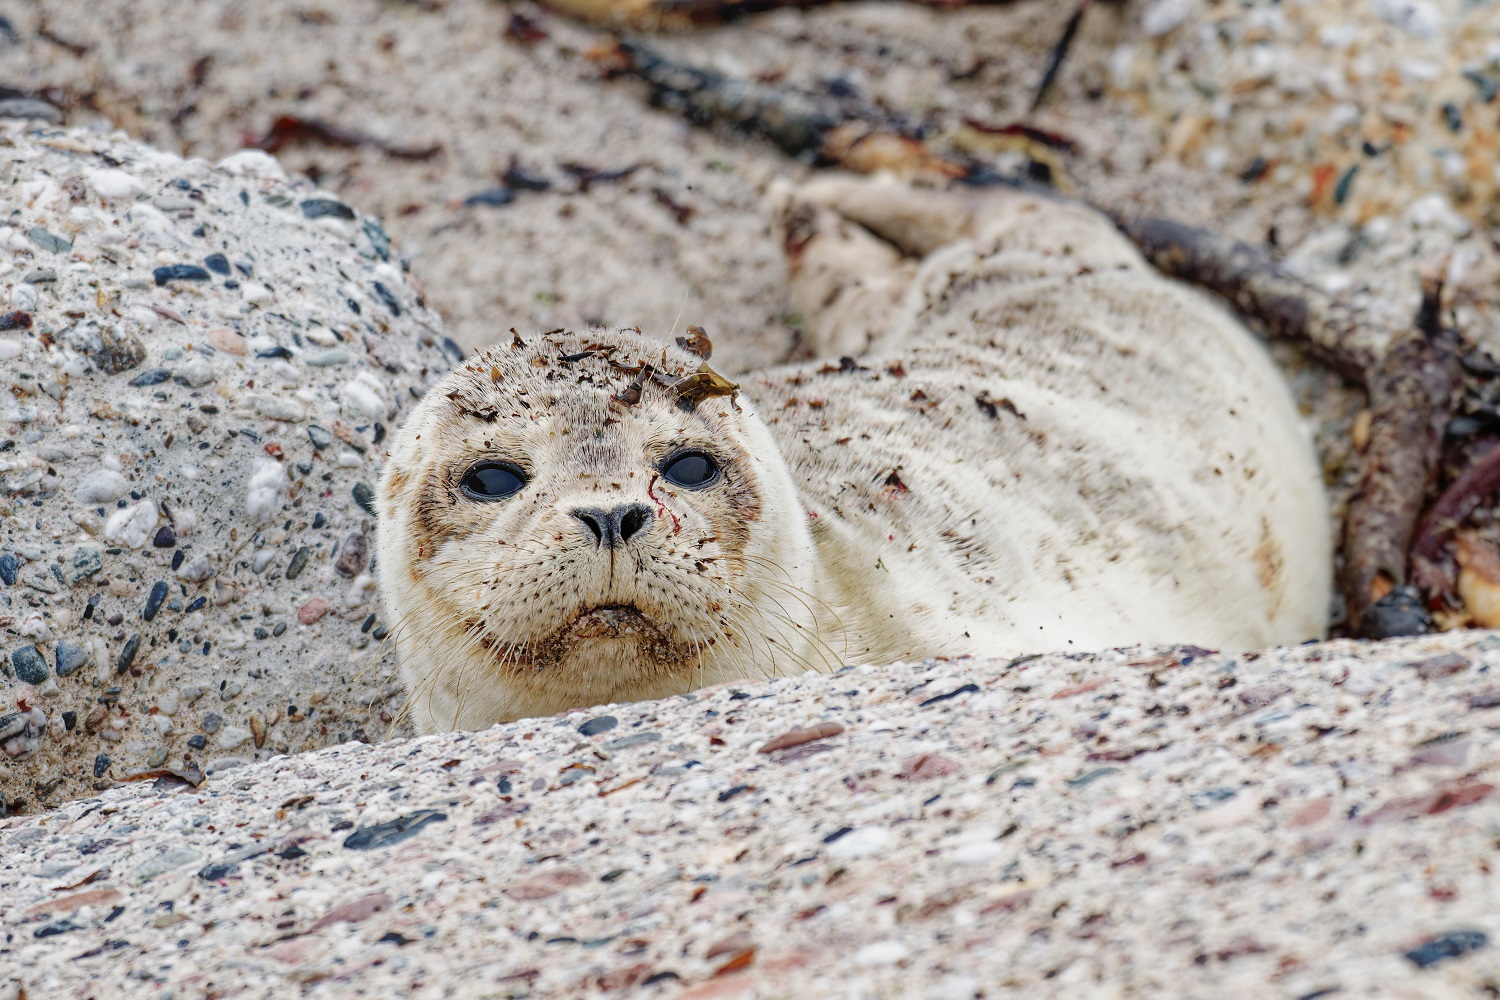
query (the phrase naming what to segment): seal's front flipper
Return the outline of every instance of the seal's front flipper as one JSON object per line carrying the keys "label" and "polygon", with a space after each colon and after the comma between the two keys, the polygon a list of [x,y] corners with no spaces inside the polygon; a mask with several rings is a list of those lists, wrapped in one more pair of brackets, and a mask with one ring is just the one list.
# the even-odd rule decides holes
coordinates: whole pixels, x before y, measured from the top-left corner
{"label": "seal's front flipper", "polygon": [[914,263],[904,258],[895,246],[822,204],[804,197],[801,190],[786,182],[776,182],[769,193],[773,232],[786,253],[793,306],[803,316],[809,349],[818,357],[855,357],[865,352],[871,343],[889,329],[896,306],[904,296],[914,274]]}

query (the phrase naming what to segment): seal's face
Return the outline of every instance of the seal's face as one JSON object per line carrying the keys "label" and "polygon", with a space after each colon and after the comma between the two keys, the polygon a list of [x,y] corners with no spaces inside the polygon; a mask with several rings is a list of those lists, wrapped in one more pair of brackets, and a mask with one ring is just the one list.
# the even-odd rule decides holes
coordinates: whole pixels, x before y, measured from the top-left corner
{"label": "seal's face", "polygon": [[427,395],[399,433],[380,488],[379,573],[417,726],[424,731],[462,728],[611,701],[663,696],[732,677],[758,676],[805,656],[808,612],[792,596],[812,574],[806,529],[784,464],[764,426],[697,357],[630,331],[577,335],[558,332],[492,349],[460,367]]}

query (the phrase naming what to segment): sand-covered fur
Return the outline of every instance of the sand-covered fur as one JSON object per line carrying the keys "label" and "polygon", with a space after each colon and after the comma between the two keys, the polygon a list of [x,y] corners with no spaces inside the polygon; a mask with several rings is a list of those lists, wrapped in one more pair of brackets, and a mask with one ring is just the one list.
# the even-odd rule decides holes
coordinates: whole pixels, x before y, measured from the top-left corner
{"label": "sand-covered fur", "polygon": [[[741,393],[698,397],[679,388],[702,367],[699,357],[631,330],[517,337],[475,358],[429,394],[400,433],[381,485],[381,585],[420,730],[468,727],[607,701],[661,696],[710,683],[869,662],[998,651],[1009,654],[1172,641],[1245,649],[1322,635],[1332,566],[1326,503],[1309,439],[1278,373],[1248,331],[1207,298],[1155,274],[1101,216],[1075,205],[1006,189],[975,197],[914,190],[890,182],[826,179],[802,193],[780,190],[775,208],[815,350],[834,357],[748,375]],[[506,463],[526,482],[505,498],[475,499],[462,482],[483,463]],[[709,454],[722,474],[700,488],[679,488],[663,477],[681,453]],[[631,536],[607,544],[590,511],[638,511]],[[892,242],[834,212],[838,204]],[[892,244],[928,256],[914,266]]]}

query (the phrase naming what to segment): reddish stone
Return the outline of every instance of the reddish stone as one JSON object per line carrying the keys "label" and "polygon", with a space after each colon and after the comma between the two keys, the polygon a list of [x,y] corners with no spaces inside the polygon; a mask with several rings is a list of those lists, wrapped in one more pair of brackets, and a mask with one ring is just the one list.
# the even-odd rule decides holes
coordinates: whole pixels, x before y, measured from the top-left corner
{"label": "reddish stone", "polygon": [[596,984],[599,989],[606,991],[629,989],[636,986],[651,974],[652,966],[648,963],[637,963],[607,972],[597,977]]}
{"label": "reddish stone", "polygon": [[298,619],[301,624],[307,626],[314,624],[327,614],[330,608],[329,602],[321,597],[314,597],[302,605],[297,612]]}
{"label": "reddish stone", "polygon": [[1062,689],[1051,696],[1053,700],[1062,699],[1093,691],[1103,686],[1103,680],[1095,680]]}
{"label": "reddish stone", "polygon": [[1288,828],[1297,828],[1314,825],[1323,821],[1330,815],[1332,807],[1332,799],[1327,796],[1307,802],[1287,823]]}
{"label": "reddish stone", "polygon": [[898,779],[911,780],[927,780],[957,774],[961,769],[957,761],[939,754],[930,753],[912,756],[903,761],[901,770],[897,775]]}
{"label": "reddish stone", "polygon": [[767,754],[777,751],[797,747],[812,742],[829,738],[840,734],[845,730],[842,725],[832,722],[822,722],[808,727],[796,728],[771,739],[759,749],[758,753]]}
{"label": "reddish stone", "polygon": [[1471,665],[1468,659],[1457,653],[1445,653],[1407,664],[1407,666],[1415,669],[1419,677],[1424,680],[1431,680],[1456,674],[1468,669]]}
{"label": "reddish stone", "polygon": [[502,890],[503,894],[518,900],[535,900],[549,897],[566,888],[582,884],[588,881],[588,876],[580,870],[573,868],[559,868],[548,872],[513,881]]}
{"label": "reddish stone", "polygon": [[338,922],[343,922],[353,924],[362,922],[374,915],[390,908],[394,901],[388,894],[382,892],[367,895],[336,907],[320,919],[309,930],[315,931]]}
{"label": "reddish stone", "polygon": [[44,901],[31,907],[26,913],[26,920],[45,914],[57,916],[73,912],[85,906],[99,906],[115,904],[122,898],[119,889],[106,888],[77,893]]}

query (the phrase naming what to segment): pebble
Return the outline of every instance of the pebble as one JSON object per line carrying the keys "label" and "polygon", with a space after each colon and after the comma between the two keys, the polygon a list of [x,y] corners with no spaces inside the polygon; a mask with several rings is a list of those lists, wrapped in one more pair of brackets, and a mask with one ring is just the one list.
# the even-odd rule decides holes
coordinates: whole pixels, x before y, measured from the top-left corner
{"label": "pebble", "polygon": [[1428,939],[1415,948],[1405,952],[1405,957],[1418,968],[1426,968],[1449,959],[1457,958],[1487,946],[1489,937],[1482,931],[1466,929],[1447,932]]}
{"label": "pebble", "polygon": [[157,581],[153,585],[145,603],[142,615],[143,620],[150,622],[156,617],[167,594],[168,590],[167,584],[163,581]]}
{"label": "pebble", "polygon": [[433,810],[420,810],[383,823],[357,829],[342,842],[346,849],[367,850],[391,846],[415,836],[422,828],[430,824],[447,820],[446,814]]}
{"label": "pebble", "polygon": [[586,721],[577,729],[580,734],[586,736],[593,736],[616,728],[618,724],[618,719],[612,716],[599,716]]}
{"label": "pebble", "polygon": [[303,216],[310,220],[328,217],[340,219],[352,220],[356,219],[356,214],[352,208],[336,200],[327,198],[305,199],[300,206]]}
{"label": "pebble", "polygon": [[158,267],[153,270],[153,276],[157,286],[164,286],[173,281],[201,282],[210,280],[210,275],[205,269],[196,265],[178,264]]}
{"label": "pebble", "polygon": [[86,474],[80,481],[74,492],[75,498],[81,503],[87,504],[110,503],[129,493],[129,482],[120,472],[109,469],[98,469]]}
{"label": "pebble", "polygon": [[77,546],[73,549],[68,561],[68,569],[65,574],[66,581],[69,586],[75,586],[94,575],[103,567],[104,551],[97,545],[86,544]]}
{"label": "pebble", "polygon": [[47,681],[50,675],[45,658],[36,646],[22,646],[11,650],[10,660],[17,679],[23,683],[34,685],[40,685]]}
{"label": "pebble", "polygon": [[91,655],[86,648],[66,640],[62,640],[57,643],[55,650],[55,669],[58,677],[67,677],[79,669],[88,665],[91,660]]}

